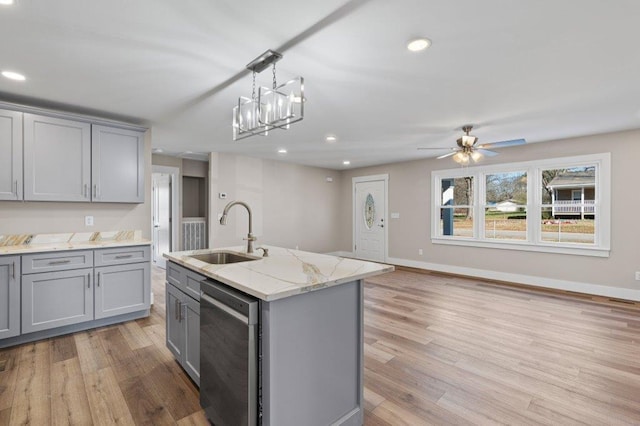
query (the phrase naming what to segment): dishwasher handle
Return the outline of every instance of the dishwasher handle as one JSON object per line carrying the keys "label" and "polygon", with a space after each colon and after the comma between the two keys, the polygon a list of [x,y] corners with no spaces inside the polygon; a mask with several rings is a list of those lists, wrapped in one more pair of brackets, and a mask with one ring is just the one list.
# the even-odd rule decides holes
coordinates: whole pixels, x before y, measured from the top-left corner
{"label": "dishwasher handle", "polygon": [[205,293],[201,291],[201,302],[203,300],[237,319],[245,324],[249,325],[249,318],[241,313],[229,307],[223,303],[211,297]]}

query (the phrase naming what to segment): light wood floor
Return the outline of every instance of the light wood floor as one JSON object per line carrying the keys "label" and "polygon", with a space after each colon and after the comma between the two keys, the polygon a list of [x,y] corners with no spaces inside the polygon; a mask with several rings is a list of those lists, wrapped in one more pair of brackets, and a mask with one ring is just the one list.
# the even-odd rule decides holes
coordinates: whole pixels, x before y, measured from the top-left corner
{"label": "light wood floor", "polygon": [[[638,306],[487,283],[475,280],[402,270],[367,280],[365,292],[365,425],[478,424],[539,424],[560,425],[583,424],[640,424],[640,310]],[[95,424],[168,424],[191,425],[207,424],[198,403],[198,390],[165,349],[164,272],[155,268],[153,276],[155,303],[150,318],[0,350],[0,425]]]}

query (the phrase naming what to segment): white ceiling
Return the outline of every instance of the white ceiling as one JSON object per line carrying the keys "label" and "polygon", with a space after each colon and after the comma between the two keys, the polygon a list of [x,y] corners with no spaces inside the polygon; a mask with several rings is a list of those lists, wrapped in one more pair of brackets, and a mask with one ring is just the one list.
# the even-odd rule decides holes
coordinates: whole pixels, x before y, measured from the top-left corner
{"label": "white ceiling", "polygon": [[[436,156],[447,151],[418,151],[416,147],[453,146],[463,124],[475,124],[474,134],[483,143],[525,137],[529,143],[640,127],[640,56],[637,44],[637,21],[640,16],[639,0],[398,0],[334,0],[314,1],[276,0],[121,0],[99,1],[75,0],[18,0],[15,6],[0,6],[0,69],[26,73],[27,82],[15,82],[0,77],[0,99],[73,109],[111,117],[127,118],[153,127],[153,146],[169,152],[231,152],[337,169],[348,159],[354,167]],[[301,74],[305,79],[305,119],[287,131],[275,130],[268,136],[232,142],[231,110],[238,97],[251,95],[251,78],[244,66],[267,49],[280,50],[285,56],[277,65],[279,82]],[[406,42],[417,35],[431,38],[434,45],[420,54],[407,51]],[[332,145],[323,141],[326,134],[336,134],[340,140]],[[270,70],[258,75],[258,82],[270,83]],[[278,156],[277,148],[287,148],[287,156]]]}

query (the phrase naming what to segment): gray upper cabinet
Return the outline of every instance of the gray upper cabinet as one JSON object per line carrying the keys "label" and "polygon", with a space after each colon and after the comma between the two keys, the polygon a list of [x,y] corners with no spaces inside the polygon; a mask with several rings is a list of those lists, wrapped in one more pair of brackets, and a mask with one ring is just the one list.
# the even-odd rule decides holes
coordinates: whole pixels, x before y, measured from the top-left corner
{"label": "gray upper cabinet", "polygon": [[24,199],[31,201],[90,201],[91,171],[91,125],[87,123],[25,113],[24,118]]}
{"label": "gray upper cabinet", "polygon": [[92,201],[97,202],[111,202],[144,203],[144,133],[140,132],[98,125],[92,125]]}
{"label": "gray upper cabinet", "polygon": [[0,256],[0,339],[16,336],[20,334],[20,256]]}
{"label": "gray upper cabinet", "polygon": [[23,162],[22,157],[22,113],[8,110],[0,110],[0,200],[21,200],[23,197],[22,166]]}

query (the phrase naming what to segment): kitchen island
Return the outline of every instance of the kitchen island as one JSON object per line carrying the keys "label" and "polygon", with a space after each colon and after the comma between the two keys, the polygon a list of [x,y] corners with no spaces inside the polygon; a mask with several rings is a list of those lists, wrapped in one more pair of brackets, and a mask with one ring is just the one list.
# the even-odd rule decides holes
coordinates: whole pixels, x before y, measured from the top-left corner
{"label": "kitchen island", "polygon": [[[246,421],[237,424],[256,424],[259,417],[264,425],[361,425],[363,421],[363,294],[364,278],[391,271],[393,266],[301,251],[267,246],[268,258],[254,254],[251,260],[227,264],[211,264],[192,257],[223,250],[234,253],[244,253],[244,249],[239,247],[215,250],[203,250],[165,254],[169,262],[167,266],[167,280],[169,284],[179,281],[175,274],[195,273],[213,283],[221,284],[257,301],[258,311],[257,378],[255,407],[246,407],[245,412],[256,411]],[[204,369],[200,377],[201,399],[208,380],[227,380],[218,376],[211,378],[205,374],[206,357],[224,355],[228,349],[224,342],[232,339],[227,336],[215,346],[209,338],[202,337],[199,357]],[[171,322],[170,301],[167,297],[167,320]],[[246,391],[253,392],[250,380]],[[234,405],[231,399],[225,406]],[[167,336],[170,341],[169,322]],[[208,336],[203,329],[202,336]]]}

